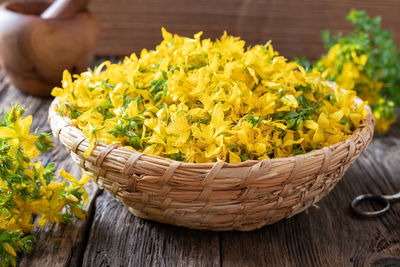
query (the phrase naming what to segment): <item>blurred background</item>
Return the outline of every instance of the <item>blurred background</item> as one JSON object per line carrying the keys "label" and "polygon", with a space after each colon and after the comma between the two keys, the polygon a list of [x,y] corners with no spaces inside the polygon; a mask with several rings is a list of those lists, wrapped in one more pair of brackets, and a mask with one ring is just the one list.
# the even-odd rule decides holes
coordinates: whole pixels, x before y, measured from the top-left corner
{"label": "blurred background", "polygon": [[333,33],[341,31],[346,34],[351,30],[350,23],[344,19],[352,8],[366,10],[371,17],[381,16],[383,28],[394,30],[394,38],[398,44],[400,40],[400,0],[305,0],[301,1],[293,0],[166,0],[91,0],[88,7],[97,17],[101,28],[96,50],[96,55],[119,56],[124,56],[134,52],[139,52],[143,48],[152,48],[161,41],[160,27],[164,26],[169,32],[190,36],[199,31],[204,31],[204,36],[213,38],[220,37],[225,29],[232,35],[239,36],[250,44],[262,44],[271,39],[275,48],[285,57],[304,56],[312,60],[319,58],[324,51],[323,44],[321,40],[321,30],[328,29]]}

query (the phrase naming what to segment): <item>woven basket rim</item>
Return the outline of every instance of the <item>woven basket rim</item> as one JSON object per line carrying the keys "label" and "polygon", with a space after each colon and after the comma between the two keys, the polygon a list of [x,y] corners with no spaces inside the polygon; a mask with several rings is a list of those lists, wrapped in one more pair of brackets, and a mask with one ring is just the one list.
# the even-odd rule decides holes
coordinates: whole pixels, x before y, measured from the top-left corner
{"label": "woven basket rim", "polygon": [[[368,113],[366,117],[360,123],[359,127],[354,130],[351,136],[342,141],[329,146],[307,152],[308,153],[286,157],[265,159],[273,163],[288,161],[294,161],[297,156],[312,156],[316,154],[322,153],[323,149],[326,148],[333,150],[338,147],[346,144],[347,142],[356,140],[360,135],[360,133],[364,131],[369,127],[373,129],[375,121],[371,109],[369,105],[365,105],[364,108]],[[181,168],[183,167],[210,168],[217,162],[223,163],[224,168],[233,168],[250,166],[258,163],[263,160],[247,160],[243,162],[231,163],[220,161],[200,163],[191,163],[180,161],[178,161],[160,156],[148,154],[135,150],[132,148],[120,145],[116,145],[110,153],[117,153],[118,149],[129,150],[134,153],[140,153],[145,156],[152,158],[166,161],[170,163],[175,162],[179,164]],[[66,123],[64,126],[58,129],[58,134],[65,127],[72,127],[78,130],[83,138],[81,142],[89,141],[89,139],[83,131],[77,127],[73,125],[68,117],[62,116],[55,110],[55,106],[59,106],[58,96],[52,102],[49,109],[49,118],[52,117],[57,120],[62,120]],[[356,95],[355,100],[356,106],[362,105],[363,101]],[[95,148],[100,145],[105,147],[110,146],[99,141]],[[93,150],[91,155],[96,156],[92,153],[96,150]]]}
{"label": "woven basket rim", "polygon": [[[217,230],[234,230],[249,231],[294,215],[302,211],[318,201],[330,192],[350,166],[370,144],[373,138],[374,120],[370,106],[365,105],[367,116],[348,138],[338,143],[302,154],[289,157],[258,160],[249,160],[238,163],[229,163],[221,161],[201,163],[188,163],[143,153],[130,148],[118,145],[107,145],[101,142],[96,146],[88,157],[84,157],[84,152],[89,146],[88,137],[66,117],[60,115],[55,109],[60,99],[56,98],[51,104],[48,118],[53,134],[65,147],[72,158],[99,186],[124,203],[135,216],[160,222],[198,229]],[[358,107],[364,102],[357,97],[355,102]]]}

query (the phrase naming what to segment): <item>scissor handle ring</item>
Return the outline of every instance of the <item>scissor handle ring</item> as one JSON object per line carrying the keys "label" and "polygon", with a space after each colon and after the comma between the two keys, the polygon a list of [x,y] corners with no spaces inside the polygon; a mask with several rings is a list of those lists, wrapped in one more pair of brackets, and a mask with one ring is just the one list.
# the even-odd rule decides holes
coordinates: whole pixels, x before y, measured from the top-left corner
{"label": "scissor handle ring", "polygon": [[[383,214],[389,210],[390,206],[390,202],[384,198],[383,197],[370,194],[366,194],[358,196],[352,200],[351,206],[354,212],[355,212],[359,215],[369,217],[374,217]],[[364,211],[360,209],[358,205],[363,201],[365,201],[366,200],[377,202],[385,205],[382,209],[374,211]]]}

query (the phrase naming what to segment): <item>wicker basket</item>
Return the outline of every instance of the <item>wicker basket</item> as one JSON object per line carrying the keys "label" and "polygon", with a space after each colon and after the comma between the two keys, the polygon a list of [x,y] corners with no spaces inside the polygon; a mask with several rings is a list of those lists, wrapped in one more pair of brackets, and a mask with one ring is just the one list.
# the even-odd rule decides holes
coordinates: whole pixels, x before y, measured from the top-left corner
{"label": "wicker basket", "polygon": [[198,229],[219,230],[237,230],[246,231],[256,229],[294,215],[306,209],[330,192],[349,167],[368,146],[373,138],[374,121],[370,108],[366,107],[368,115],[351,137],[337,144],[294,157],[257,161],[249,161],[232,164],[222,162],[197,164],[174,161],[169,159],[145,154],[120,146],[99,144],[86,159],[82,154],[88,147],[88,139],[81,130],[73,126],[68,118],[60,116],[55,110],[58,100],[54,99],[49,111],[49,121],[53,133],[69,151],[73,159],[83,170],[91,175],[97,184],[123,202],[134,215],[150,220]]}

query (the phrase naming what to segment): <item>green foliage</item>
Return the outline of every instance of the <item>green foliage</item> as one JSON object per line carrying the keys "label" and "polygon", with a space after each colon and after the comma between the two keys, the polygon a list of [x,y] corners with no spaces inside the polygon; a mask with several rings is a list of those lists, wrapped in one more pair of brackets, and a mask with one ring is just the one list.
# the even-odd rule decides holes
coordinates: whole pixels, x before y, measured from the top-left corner
{"label": "green foliage", "polygon": [[31,235],[23,236],[23,232],[18,230],[11,231],[7,231],[0,229],[0,267],[12,266],[16,266],[16,259],[17,253],[27,253],[31,251],[33,242],[35,242],[35,238]]}
{"label": "green foliage", "polygon": [[21,106],[17,105],[7,112],[0,121],[0,266],[16,266],[17,253],[25,253],[30,251],[35,238],[26,234],[33,230],[33,216],[39,217],[38,224],[42,228],[46,223],[59,222],[67,222],[74,217],[83,218],[86,212],[83,204],[87,199],[87,192],[82,185],[88,180],[87,176],[79,181],[64,170],[60,170],[60,175],[68,181],[62,182],[56,180],[55,170],[53,162],[45,166],[36,161],[41,152],[46,152],[54,146],[48,133],[31,133],[30,128],[32,120],[32,116],[22,117],[26,110]]}
{"label": "green foliage", "polygon": [[370,18],[366,11],[360,11],[352,9],[347,18],[355,28],[351,34],[344,36],[340,33],[336,35],[331,35],[328,31],[324,31],[322,35],[323,40],[327,49],[338,43],[342,46],[353,45],[357,47],[361,47],[368,56],[368,60],[364,69],[367,75],[372,79],[378,78],[384,85],[380,95],[393,101],[398,106],[400,106],[400,53],[397,49],[393,37],[392,31],[381,29],[381,17]]}
{"label": "green foliage", "polygon": [[303,56],[301,57],[294,57],[293,60],[294,61],[304,68],[306,71],[307,72],[311,71],[312,69],[312,62],[305,57]]}

